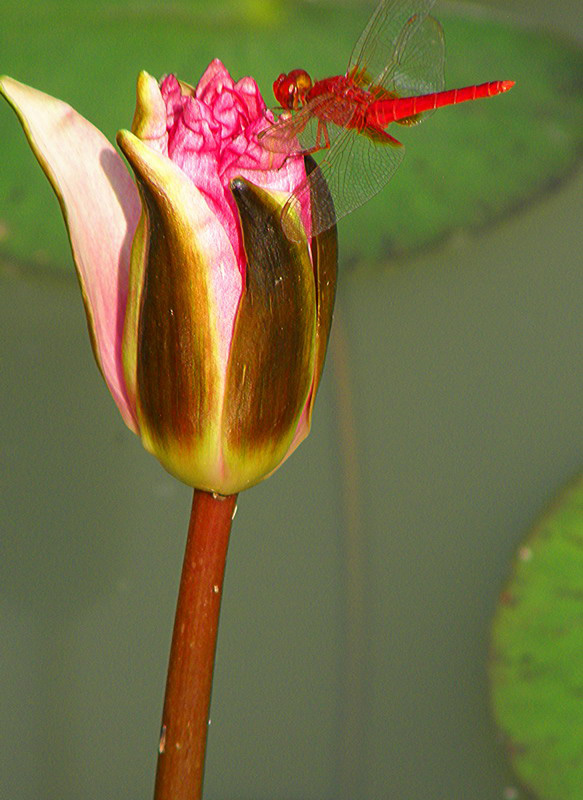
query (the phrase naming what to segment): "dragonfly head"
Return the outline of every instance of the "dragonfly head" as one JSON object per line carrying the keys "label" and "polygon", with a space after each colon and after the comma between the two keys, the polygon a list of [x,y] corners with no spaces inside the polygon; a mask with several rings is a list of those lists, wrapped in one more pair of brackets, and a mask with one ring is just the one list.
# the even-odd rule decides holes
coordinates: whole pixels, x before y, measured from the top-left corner
{"label": "dragonfly head", "polygon": [[306,96],[312,87],[312,81],[308,73],[302,69],[296,69],[288,73],[282,73],[276,80],[273,85],[274,96],[283,109],[294,110],[301,106],[305,101]]}

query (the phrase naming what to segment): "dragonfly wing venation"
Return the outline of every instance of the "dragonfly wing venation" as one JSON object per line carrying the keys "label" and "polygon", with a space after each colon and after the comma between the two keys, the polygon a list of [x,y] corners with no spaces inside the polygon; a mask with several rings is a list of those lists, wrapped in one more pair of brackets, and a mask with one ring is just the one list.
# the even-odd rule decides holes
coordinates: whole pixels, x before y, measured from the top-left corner
{"label": "dragonfly wing venation", "polygon": [[314,97],[305,107],[308,111],[308,120],[304,128],[298,137],[304,153],[306,151],[314,152],[324,149],[329,149],[343,132],[345,128],[349,126],[357,111],[355,103],[348,98],[338,94],[327,93]]}
{"label": "dragonfly wing venation", "polygon": [[271,152],[284,153],[295,156],[313,152],[330,147],[345,126],[349,125],[356,112],[356,105],[348,99],[332,93],[322,93],[311,100],[300,109],[292,112],[285,111],[271,127],[259,134],[259,140],[262,146]]}
{"label": "dragonfly wing venation", "polygon": [[362,133],[350,129],[341,130],[331,149],[324,152],[318,166],[295,191],[288,200],[282,212],[282,222],[286,235],[293,240],[297,240],[297,221],[300,207],[305,207],[313,188],[318,189],[318,196],[326,194],[319,189],[324,181],[334,203],[316,203],[312,209],[312,236],[330,228],[338,220],[363,204],[383,188],[400,164],[404,156],[405,147],[375,142]]}
{"label": "dragonfly wing venation", "polygon": [[416,33],[434,5],[435,0],[384,0],[374,12],[354,48],[349,63],[347,73],[366,71],[367,79],[372,85],[380,83],[387,69],[387,64],[399,46],[404,47],[403,39],[415,37]]}
{"label": "dragonfly wing venation", "polygon": [[[415,35],[409,36],[404,35],[403,48],[396,51],[381,79],[381,86],[400,97],[426,94],[443,90],[445,83],[445,48],[443,31],[439,22],[431,16],[427,16],[415,31]],[[431,112],[425,112],[424,119]]]}
{"label": "dragonfly wing venation", "polygon": [[287,110],[273,123],[267,128],[258,134],[258,139],[262,147],[271,152],[292,155],[298,155],[302,149],[299,139],[301,133],[309,121],[309,113],[305,107],[293,114]]}

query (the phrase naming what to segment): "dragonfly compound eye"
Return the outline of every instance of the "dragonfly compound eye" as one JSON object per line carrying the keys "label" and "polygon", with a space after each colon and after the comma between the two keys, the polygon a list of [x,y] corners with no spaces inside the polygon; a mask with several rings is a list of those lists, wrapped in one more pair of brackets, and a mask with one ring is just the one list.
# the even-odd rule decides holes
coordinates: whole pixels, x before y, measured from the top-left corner
{"label": "dragonfly compound eye", "polygon": [[305,97],[312,87],[312,81],[308,73],[302,69],[296,69],[288,73],[281,73],[273,85],[273,91],[276,99],[284,109],[296,109],[300,103],[305,102]]}
{"label": "dragonfly compound eye", "polygon": [[295,84],[286,73],[282,73],[273,83],[273,90],[275,98],[283,108],[288,109],[293,108],[293,104],[295,89]]}

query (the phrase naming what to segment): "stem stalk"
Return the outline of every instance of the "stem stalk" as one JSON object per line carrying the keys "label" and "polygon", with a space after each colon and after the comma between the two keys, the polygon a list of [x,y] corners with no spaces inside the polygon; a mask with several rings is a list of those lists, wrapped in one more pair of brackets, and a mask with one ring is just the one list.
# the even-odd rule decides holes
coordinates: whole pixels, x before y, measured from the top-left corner
{"label": "stem stalk", "polygon": [[229,536],[236,503],[237,495],[224,497],[195,489],[180,585],[170,654],[158,758],[154,800],[201,800],[212,681],[222,589]]}

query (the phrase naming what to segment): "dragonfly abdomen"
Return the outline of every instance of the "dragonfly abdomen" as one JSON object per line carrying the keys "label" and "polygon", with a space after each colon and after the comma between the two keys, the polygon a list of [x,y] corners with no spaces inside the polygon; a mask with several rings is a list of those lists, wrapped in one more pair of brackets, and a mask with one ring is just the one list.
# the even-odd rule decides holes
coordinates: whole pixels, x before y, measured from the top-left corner
{"label": "dragonfly abdomen", "polygon": [[396,122],[415,117],[421,113],[445,106],[482,98],[489,97],[505,92],[514,85],[514,81],[493,81],[482,84],[411,97],[377,100],[371,103],[367,111],[367,123],[376,127],[384,128],[392,122]]}

